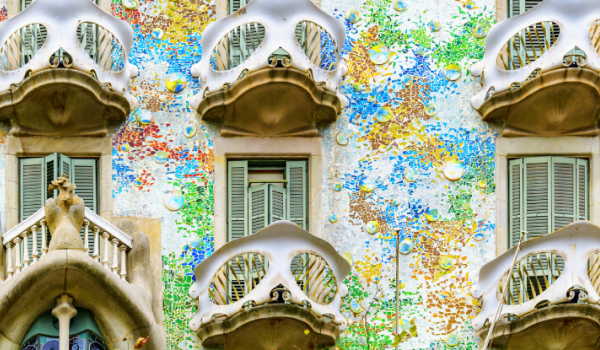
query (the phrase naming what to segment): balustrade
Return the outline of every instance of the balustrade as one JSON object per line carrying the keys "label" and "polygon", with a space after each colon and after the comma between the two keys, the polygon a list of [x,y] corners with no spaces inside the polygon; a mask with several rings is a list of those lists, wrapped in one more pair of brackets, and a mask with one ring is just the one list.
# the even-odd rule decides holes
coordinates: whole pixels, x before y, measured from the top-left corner
{"label": "balustrade", "polygon": [[[126,255],[132,246],[132,239],[116,227],[90,210],[86,207],[82,239],[85,251],[94,261],[101,262],[102,266],[125,281],[127,276],[127,262]],[[6,277],[10,279],[38,262],[47,254],[50,236],[49,228],[45,219],[45,209],[43,208],[3,235],[3,240],[6,251]],[[89,248],[90,239],[93,245],[93,252]],[[41,244],[41,256],[38,248]]]}

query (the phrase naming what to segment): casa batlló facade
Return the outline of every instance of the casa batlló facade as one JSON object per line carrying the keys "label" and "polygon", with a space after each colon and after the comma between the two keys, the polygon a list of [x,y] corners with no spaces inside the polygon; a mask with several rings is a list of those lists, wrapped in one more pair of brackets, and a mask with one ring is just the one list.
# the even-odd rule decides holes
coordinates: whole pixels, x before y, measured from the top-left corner
{"label": "casa batll\u00f3 facade", "polygon": [[596,349],[600,331],[599,287],[600,215],[600,130],[596,119],[600,110],[600,5],[594,0],[158,0],[0,0],[0,229],[0,349],[347,349]]}

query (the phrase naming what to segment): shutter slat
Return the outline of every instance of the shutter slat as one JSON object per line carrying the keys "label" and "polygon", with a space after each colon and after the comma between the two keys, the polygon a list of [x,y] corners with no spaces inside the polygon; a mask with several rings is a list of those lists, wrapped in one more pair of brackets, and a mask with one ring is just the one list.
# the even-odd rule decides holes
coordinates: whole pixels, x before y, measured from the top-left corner
{"label": "shutter slat", "polygon": [[271,184],[269,187],[269,224],[278,221],[286,219],[286,200],[287,194],[284,188]]}
{"label": "shutter slat", "polygon": [[[64,167],[61,169],[64,174],[70,174],[71,182],[76,185],[76,189],[74,193],[84,200],[85,206],[99,215],[99,208],[97,170],[97,160],[93,159],[69,159],[61,154],[61,165]],[[93,236],[90,240],[89,235],[88,240],[89,255],[93,254]],[[80,234],[83,242],[85,242],[84,237],[84,227],[81,228]]]}
{"label": "shutter slat", "polygon": [[307,208],[307,166],[306,161],[288,161],[286,164],[286,179],[288,180],[287,191],[287,212],[288,220],[293,222],[308,231]]}
{"label": "shutter slat", "polygon": [[227,217],[228,225],[228,241],[246,236],[247,229],[248,202],[247,204],[248,174],[248,161],[228,161],[228,213]]}
{"label": "shutter slat", "polygon": [[263,185],[251,187],[250,190],[250,222],[251,226],[250,230],[250,234],[253,234],[265,228],[268,224],[269,208],[268,202],[269,184],[263,184]]}

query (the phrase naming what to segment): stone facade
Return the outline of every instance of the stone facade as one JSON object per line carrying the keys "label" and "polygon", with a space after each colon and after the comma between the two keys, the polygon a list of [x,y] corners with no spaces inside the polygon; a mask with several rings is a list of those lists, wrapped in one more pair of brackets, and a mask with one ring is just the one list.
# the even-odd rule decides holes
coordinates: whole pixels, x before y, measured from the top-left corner
{"label": "stone facade", "polygon": [[[496,169],[503,166],[495,164],[495,141],[500,128],[484,122],[471,105],[471,97],[480,90],[479,79],[470,76],[469,67],[483,58],[485,39],[474,35],[476,28],[490,29],[496,20],[496,3],[492,0],[320,0],[320,8],[344,22],[348,36],[341,53],[349,69],[341,92],[351,101],[333,123],[319,127],[319,137],[297,144],[322,143],[303,153],[321,173],[312,174],[309,231],[330,242],[353,266],[346,283],[349,289],[343,307],[350,326],[340,334],[338,345],[343,349],[378,349],[391,347],[394,340],[396,283],[400,289],[402,349],[477,349],[481,341],[471,329],[470,322],[476,314],[476,301],[468,294],[483,264],[496,256],[496,205]],[[222,212],[225,151],[214,149],[229,140],[219,136],[218,124],[202,121],[188,101],[200,92],[198,79],[192,78],[190,68],[204,56],[200,45],[204,28],[225,13],[226,0],[139,0],[137,8],[128,11],[119,0],[111,0],[110,13],[132,25],[135,39],[128,60],[140,70],[129,89],[139,99],[139,107],[131,112],[125,122],[111,126],[108,137],[112,143],[112,166],[100,166],[100,172],[113,171],[110,178],[103,177],[100,199],[103,217],[115,223],[125,216],[148,235],[152,277],[143,276],[146,284],[162,290],[162,304],[156,297],[151,306],[166,331],[166,349],[199,349],[195,337],[188,325],[197,308],[187,293],[193,281],[193,269],[225,242]],[[14,154],[10,149],[9,123],[0,130],[0,207],[8,215],[13,208],[8,193],[15,193]],[[394,228],[400,228],[400,240],[412,240],[413,252],[396,257]],[[182,73],[188,82],[184,89],[174,94],[165,84],[174,73]],[[165,197],[182,199],[185,203],[177,212],[165,208]],[[16,12],[1,0],[0,20]],[[231,140],[232,144],[255,144],[253,137]],[[458,178],[443,173],[448,166],[460,169]],[[446,68],[453,63],[460,67],[458,78]],[[400,259],[400,280],[396,282],[395,259]],[[355,23],[345,19],[353,10],[358,19]],[[392,118],[386,122],[377,121],[380,115]]]}

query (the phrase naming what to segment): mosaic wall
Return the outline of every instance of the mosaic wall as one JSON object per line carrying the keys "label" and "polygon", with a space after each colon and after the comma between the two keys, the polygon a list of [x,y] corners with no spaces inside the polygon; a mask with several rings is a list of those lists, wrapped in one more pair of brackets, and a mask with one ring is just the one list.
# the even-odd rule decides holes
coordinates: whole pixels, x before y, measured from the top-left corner
{"label": "mosaic wall", "polygon": [[[322,8],[345,23],[349,37],[342,51],[349,67],[343,90],[351,102],[337,122],[320,130],[324,138],[324,188],[325,236],[353,265],[343,309],[352,323],[340,338],[338,349],[384,349],[400,342],[402,349],[476,349],[479,341],[468,325],[477,308],[468,292],[484,262],[494,258],[494,141],[497,131],[487,126],[470,106],[470,98],[479,88],[479,82],[470,77],[468,67],[483,57],[485,35],[493,23],[494,0],[321,0]],[[216,132],[214,125],[200,123],[186,100],[198,92],[199,83],[190,76],[189,67],[200,60],[202,31],[215,17],[215,0],[112,0],[112,14],[128,21],[136,32],[130,60],[141,71],[130,87],[142,105],[114,132],[113,171],[115,216],[162,217],[164,310],[169,349],[197,349],[193,335],[188,330],[188,322],[195,308],[188,294],[194,267],[213,252],[213,143]],[[395,259],[400,263],[401,334],[395,335]],[[401,242],[402,255],[395,257],[396,238]],[[5,188],[0,176],[0,199]]]}

